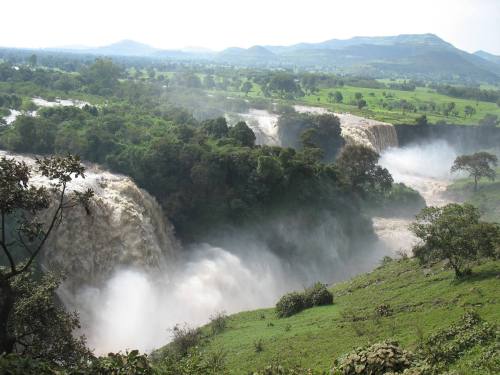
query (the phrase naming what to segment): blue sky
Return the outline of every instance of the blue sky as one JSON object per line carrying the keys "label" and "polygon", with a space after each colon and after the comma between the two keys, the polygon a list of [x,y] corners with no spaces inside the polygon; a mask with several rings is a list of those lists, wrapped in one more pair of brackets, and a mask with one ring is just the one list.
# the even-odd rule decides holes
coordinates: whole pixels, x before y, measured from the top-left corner
{"label": "blue sky", "polygon": [[139,1],[123,0],[20,0],[2,1],[2,15],[0,25],[0,46],[21,47],[41,47],[75,45],[101,46],[123,39],[134,39],[160,48],[205,47],[218,50],[231,46],[248,47],[257,44],[291,44],[299,42],[317,42],[333,38],[345,39],[354,36],[375,36],[408,33],[434,33],[457,47],[471,52],[480,49],[500,55],[500,0],[310,0],[306,1],[286,0],[143,0]]}

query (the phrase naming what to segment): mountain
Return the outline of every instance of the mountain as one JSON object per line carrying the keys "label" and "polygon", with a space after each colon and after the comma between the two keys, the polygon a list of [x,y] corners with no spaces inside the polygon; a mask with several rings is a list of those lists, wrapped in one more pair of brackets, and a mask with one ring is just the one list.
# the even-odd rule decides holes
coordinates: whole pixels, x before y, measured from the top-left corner
{"label": "mountain", "polygon": [[489,53],[481,50],[477,51],[473,54],[483,59],[496,64],[500,64],[500,56],[492,54]]}
{"label": "mountain", "polygon": [[247,49],[235,47],[228,48],[220,52],[216,55],[216,59],[220,61],[235,63],[252,64],[266,63],[271,62],[276,60],[277,56],[272,52],[268,49],[262,46],[253,46]]}
{"label": "mountain", "polygon": [[84,48],[64,49],[65,52],[94,54],[110,56],[140,56],[163,59],[191,61],[202,60],[246,66],[274,66],[322,71],[330,71],[342,74],[351,74],[378,77],[428,79],[433,80],[465,83],[470,82],[487,82],[496,84],[500,83],[500,57],[481,51],[471,54],[461,50],[433,34],[400,34],[402,35],[375,37],[354,37],[346,40],[332,39],[317,43],[301,43],[288,46],[254,46],[247,48],[231,47],[217,53],[203,48],[189,48],[174,50],[166,50],[156,49],[148,45],[130,40],[125,40],[106,46],[95,48]]}
{"label": "mountain", "polygon": [[79,53],[112,56],[150,56],[158,50],[148,45],[131,40],[123,40],[112,44],[100,47],[89,47],[77,45],[71,46],[48,48],[45,50],[51,51],[64,52]]}
{"label": "mountain", "polygon": [[97,54],[109,55],[132,56],[147,56],[152,54],[158,50],[146,44],[141,43],[131,40],[124,40],[105,46],[89,50]]}
{"label": "mountain", "polygon": [[289,46],[254,46],[249,49],[233,48],[223,51],[217,55],[217,59],[230,60],[235,64],[257,64],[261,65],[278,64],[282,66],[298,67],[317,70],[328,70],[348,74],[359,74],[378,77],[399,77],[433,79],[439,80],[482,81],[496,83],[500,82],[500,67],[494,62],[458,49],[452,45],[433,34],[403,34],[394,36],[380,37],[356,37],[345,40],[333,39],[318,43],[302,43]]}

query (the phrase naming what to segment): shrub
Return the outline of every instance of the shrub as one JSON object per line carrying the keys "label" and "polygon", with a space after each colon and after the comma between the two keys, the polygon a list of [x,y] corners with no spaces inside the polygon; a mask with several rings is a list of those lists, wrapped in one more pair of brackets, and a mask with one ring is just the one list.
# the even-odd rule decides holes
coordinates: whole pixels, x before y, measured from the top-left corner
{"label": "shrub", "polygon": [[333,304],[333,295],[326,287],[326,285],[317,282],[312,287],[308,288],[302,293],[296,292],[288,293],[280,298],[276,305],[276,311],[279,318],[288,317],[298,313],[307,308],[318,306],[329,305]]}
{"label": "shrub", "polygon": [[263,351],[263,344],[262,339],[260,339],[254,342],[254,348],[256,353],[259,353]]}
{"label": "shrub", "polygon": [[318,282],[311,287],[305,290],[304,297],[305,307],[321,306],[325,305],[329,305],[333,304],[333,294],[325,287],[327,286]]}
{"label": "shrub", "polygon": [[379,317],[387,317],[392,315],[393,313],[393,311],[389,304],[381,304],[375,308],[375,314]]}
{"label": "shrub", "polygon": [[177,325],[172,329],[173,339],[169,347],[174,351],[174,353],[180,356],[184,356],[188,353],[190,349],[198,345],[201,339],[201,332],[199,328],[192,328],[186,325],[183,326]]}
{"label": "shrub", "polygon": [[252,373],[252,375],[312,375],[313,373],[311,370],[298,367],[290,368],[286,368],[279,364],[272,364],[258,371]]}
{"label": "shrub", "polygon": [[397,342],[384,341],[373,345],[369,347],[358,348],[342,357],[340,360],[336,361],[336,365],[332,371],[333,374],[346,375],[355,375],[362,374],[371,375],[391,373],[401,373],[405,370],[410,368],[414,363],[414,355],[410,352],[400,348]]}
{"label": "shrub", "polygon": [[224,331],[227,325],[228,316],[226,315],[224,311],[222,311],[216,313],[210,317],[210,323],[212,334],[215,335]]}
{"label": "shrub", "polygon": [[300,312],[306,308],[304,298],[304,294],[296,292],[293,292],[286,294],[280,298],[276,305],[276,311],[279,318],[289,317]]}

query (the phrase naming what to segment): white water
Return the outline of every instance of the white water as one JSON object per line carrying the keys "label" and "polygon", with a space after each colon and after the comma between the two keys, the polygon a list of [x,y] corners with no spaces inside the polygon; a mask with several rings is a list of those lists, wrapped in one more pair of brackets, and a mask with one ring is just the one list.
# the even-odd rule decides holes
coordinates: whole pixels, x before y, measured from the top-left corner
{"label": "white water", "polygon": [[[44,264],[50,268],[62,268],[70,276],[58,293],[68,309],[76,309],[80,314],[83,329],[89,344],[98,354],[134,347],[146,352],[169,341],[169,328],[184,322],[194,325],[206,323],[210,315],[223,310],[230,313],[273,305],[282,293],[308,285],[313,281],[329,282],[346,278],[356,273],[369,270],[382,254],[365,252],[358,254],[346,253],[348,241],[335,221],[327,215],[315,225],[307,237],[302,229],[303,225],[300,215],[272,223],[275,232],[298,246],[288,261],[273,254],[251,234],[233,241],[224,249],[202,243],[182,252],[161,209],[147,193],[139,189],[129,178],[111,173],[90,165],[85,181],[80,179],[71,183],[70,189],[82,190],[90,187],[97,193],[90,217],[82,209],[74,209],[66,215],[63,225],[58,228],[44,255]],[[32,157],[2,153],[0,154],[21,159],[33,165]],[[46,185],[47,180],[35,175],[33,184]],[[308,252],[301,251],[307,247]]]}
{"label": "white water", "polygon": [[396,132],[392,124],[357,116],[347,113],[334,113],[324,108],[319,107],[295,105],[294,109],[300,113],[325,114],[330,113],[334,114],[339,118],[341,127],[341,134],[347,144],[361,144],[374,149],[379,153],[386,149],[399,146]]}
{"label": "white water", "polygon": [[[401,148],[391,148],[381,153],[380,165],[388,169],[396,182],[401,182],[418,191],[424,198],[428,206],[442,206],[452,202],[445,194],[446,189],[452,180],[450,168],[457,155],[456,150],[446,142],[441,140],[421,145],[411,145]],[[396,217],[374,217],[373,222],[376,233],[394,255],[401,251],[411,255],[411,249],[417,242],[417,238],[407,229],[413,219]]]}
{"label": "white water", "polygon": [[278,128],[277,123],[280,116],[272,114],[266,110],[251,109],[246,113],[238,113],[237,116],[247,123],[247,124],[253,131],[256,137],[256,144],[261,145],[279,146],[281,143],[278,134]]}
{"label": "white water", "polygon": [[[346,241],[328,218],[306,238],[296,227],[300,226],[300,221],[284,221],[280,227],[291,243],[309,242],[308,253],[299,255],[290,265],[253,241],[243,241],[223,249],[204,244],[195,246],[189,251],[182,251],[174,236],[170,225],[154,199],[138,188],[129,178],[113,174],[96,167],[90,167],[87,180],[75,182],[71,187],[79,189],[90,187],[97,192],[92,216],[87,216],[82,210],[69,213],[66,226],[59,228],[44,259],[48,265],[61,267],[70,272],[71,280],[59,292],[67,308],[79,310],[84,331],[91,346],[99,353],[134,348],[147,351],[166,343],[170,339],[168,329],[179,323],[187,322],[192,325],[206,323],[210,315],[222,310],[229,313],[273,305],[278,297],[287,291],[301,288],[313,279],[328,282],[346,278],[358,272],[369,270],[384,253],[367,252],[355,255],[342,253]],[[438,202],[442,197],[440,193],[448,180],[448,162],[454,158],[454,151],[444,144],[385,150],[380,161],[394,174],[396,181],[401,181],[422,190],[427,202]],[[386,242],[389,253],[410,247],[412,239],[403,219],[375,219],[375,227],[380,238]],[[318,258],[312,263],[304,262],[309,258]],[[40,179],[34,178],[39,183],[47,183]],[[21,157],[32,163],[28,157]],[[332,279],[323,279],[327,275]]]}
{"label": "white water", "polygon": [[[396,182],[401,182],[418,191],[424,198],[428,206],[441,206],[451,202],[444,194],[452,178],[449,170],[458,153],[449,144],[444,141],[433,142],[425,145],[414,145],[398,148],[397,135],[393,125],[349,114],[334,113],[341,121],[342,135],[348,144],[362,144],[372,148],[381,153],[379,164],[388,169]],[[394,256],[401,252],[411,254],[411,249],[416,244],[417,238],[407,228],[413,219],[398,217],[374,217],[373,222],[375,233],[384,244],[389,254]],[[300,113],[326,114],[333,112],[321,107],[295,105],[295,110]],[[256,123],[258,125],[266,121],[262,120]],[[260,115],[264,115],[264,110]]]}
{"label": "white water", "polygon": [[[48,101],[42,98],[36,97],[32,98],[32,102],[39,107],[46,107],[69,106],[75,106],[79,108],[82,108],[90,103],[78,100],[70,99],[60,99],[58,98],[53,101]],[[3,117],[7,125],[11,124],[15,121],[18,116],[25,114],[29,116],[36,116],[38,111],[31,111],[27,112],[23,111],[19,111],[14,109],[10,109],[10,115]]]}

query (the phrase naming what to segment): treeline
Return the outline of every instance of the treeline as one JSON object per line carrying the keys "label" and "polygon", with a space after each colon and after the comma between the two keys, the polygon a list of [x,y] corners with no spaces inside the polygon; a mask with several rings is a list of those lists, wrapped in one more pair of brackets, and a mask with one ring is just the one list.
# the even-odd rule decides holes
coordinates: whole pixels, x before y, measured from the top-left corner
{"label": "treeline", "polygon": [[439,93],[452,97],[464,99],[469,99],[473,100],[491,102],[500,104],[500,90],[486,90],[475,87],[458,86],[442,85],[430,85],[434,89]]}

